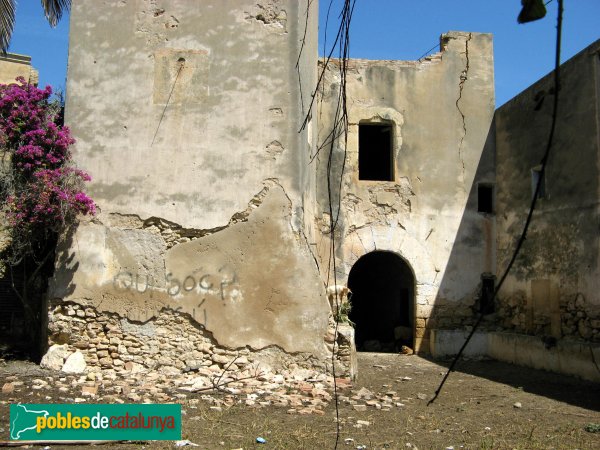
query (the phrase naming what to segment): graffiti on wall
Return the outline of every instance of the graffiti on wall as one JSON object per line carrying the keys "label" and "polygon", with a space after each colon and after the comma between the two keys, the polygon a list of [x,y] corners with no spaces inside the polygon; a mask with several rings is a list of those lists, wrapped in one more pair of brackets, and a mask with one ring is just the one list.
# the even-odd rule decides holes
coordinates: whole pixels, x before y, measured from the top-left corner
{"label": "graffiti on wall", "polygon": [[[155,291],[165,292],[176,302],[201,299],[198,304],[189,305],[194,319],[207,300],[211,298],[216,299],[222,302],[239,300],[241,296],[236,272],[230,266],[223,266],[214,273],[206,273],[202,268],[184,276],[176,276],[171,272],[165,272],[164,277],[153,277],[149,274],[125,269],[121,269],[113,278],[113,287],[119,291],[131,291],[141,294],[146,294],[151,297]],[[205,307],[202,314],[204,318],[203,323],[206,327],[207,320]],[[174,310],[181,310],[183,306],[179,305]]]}

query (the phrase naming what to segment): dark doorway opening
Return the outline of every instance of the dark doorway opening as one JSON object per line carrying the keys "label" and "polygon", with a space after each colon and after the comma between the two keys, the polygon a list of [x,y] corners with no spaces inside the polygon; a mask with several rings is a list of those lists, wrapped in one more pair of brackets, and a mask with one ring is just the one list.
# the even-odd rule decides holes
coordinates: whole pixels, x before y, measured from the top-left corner
{"label": "dark doorway opening", "polygon": [[39,363],[47,348],[47,310],[46,295],[49,279],[52,275],[54,270],[54,250],[56,246],[56,235],[48,237],[44,243],[35,249],[40,257],[35,258],[30,255],[24,256],[17,265],[8,265],[0,278],[0,359],[27,359]]}
{"label": "dark doorway opening", "polygon": [[[0,358],[5,359],[29,359],[34,350],[31,345],[30,338],[33,324],[27,320],[24,307],[17,295],[14,289],[15,287],[18,293],[22,292],[25,281],[22,265],[12,268],[6,268],[6,273],[0,279]],[[12,277],[9,271],[13,271]]]}
{"label": "dark doorway opening", "polygon": [[393,141],[392,126],[388,124],[359,124],[359,180],[394,181],[392,143]]}
{"label": "dark doorway opening", "polygon": [[478,212],[485,213],[490,213],[490,214],[494,212],[494,189],[492,185],[486,184],[478,184]]}
{"label": "dark doorway opening", "polygon": [[393,352],[398,351],[402,345],[413,346],[414,289],[414,276],[410,267],[402,258],[392,252],[382,251],[374,251],[363,256],[354,265],[349,275],[348,286],[352,290],[350,319],[355,325],[355,340],[358,351],[370,351]]}

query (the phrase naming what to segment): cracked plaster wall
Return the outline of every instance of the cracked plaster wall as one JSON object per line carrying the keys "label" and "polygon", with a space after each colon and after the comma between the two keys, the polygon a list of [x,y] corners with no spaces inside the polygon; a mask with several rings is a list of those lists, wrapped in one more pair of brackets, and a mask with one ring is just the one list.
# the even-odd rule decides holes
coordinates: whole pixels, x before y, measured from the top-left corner
{"label": "cracked plaster wall", "polygon": [[[499,295],[498,316],[494,323],[502,329],[525,333],[600,342],[600,250],[599,235],[600,211],[599,207],[600,151],[600,40],[561,65],[561,87],[556,131],[545,177],[545,197],[538,200],[527,238],[510,274]],[[554,78],[550,73],[496,111],[498,234],[498,270],[503,269],[512,255],[517,238],[522,231],[532,196],[532,168],[539,166],[546,148],[551,122],[554,97]]]}
{"label": "cracked plaster wall", "polygon": [[[375,250],[392,251],[404,258],[412,268],[416,280],[415,317],[411,318],[415,329],[415,347],[427,351],[429,321],[443,303],[450,317],[470,318],[482,272],[494,272],[494,219],[477,213],[477,182],[494,182],[493,151],[488,138],[494,111],[494,92],[492,39],[490,34],[451,32],[441,36],[441,52],[419,61],[388,61],[350,60],[347,85],[349,125],[347,161],[342,181],[340,221],[336,232],[338,283],[345,283],[353,264],[363,255]],[[394,181],[366,181],[358,179],[358,125],[360,121],[393,123]],[[324,148],[318,159],[318,179],[317,200],[320,207],[315,226],[321,230],[318,248],[322,271],[327,271],[329,250],[326,169],[328,148]],[[323,142],[329,132],[340,85],[338,67],[334,62],[327,71],[323,89],[324,106],[320,112],[319,143]],[[338,144],[334,150],[332,179],[334,187],[334,215],[339,201],[337,189],[344,154]]]}
{"label": "cracked plaster wall", "polygon": [[152,219],[145,221],[131,217],[117,216],[119,226],[103,224],[98,221],[82,223],[66,237],[59,249],[57,261],[58,270],[51,284],[51,296],[107,312],[116,313],[133,321],[144,322],[154,318],[165,308],[184,313],[210,332],[219,344],[231,348],[248,347],[256,350],[274,344],[290,352],[307,352],[321,356],[325,350],[324,343],[329,308],[322,296],[323,287],[312,257],[301,234],[294,232],[291,226],[291,201],[279,185],[274,182],[256,196],[246,214],[232,218],[229,226],[217,232],[191,236],[188,230],[162,226]]}
{"label": "cracked plaster wall", "polygon": [[[129,0],[110,2],[73,2],[71,25],[66,119],[77,139],[75,154],[78,164],[86,168],[94,179],[89,190],[104,212],[134,214],[144,217],[161,217],[189,228],[213,228],[224,225],[235,212],[245,209],[249,200],[260,188],[264,179],[277,176],[297,204],[303,188],[303,159],[308,132],[297,133],[301,120],[296,63],[304,21],[305,2],[279,0],[266,2],[236,1],[202,1]],[[313,86],[316,46],[307,46],[301,68],[306,92]],[[311,56],[314,66],[305,68]],[[274,152],[272,142],[278,143]]]}
{"label": "cracked plaster wall", "polygon": [[[317,2],[288,0],[242,1],[125,0],[112,2],[72,2],[66,120],[77,140],[74,159],[93,176],[89,191],[102,212],[91,222],[84,222],[64,238],[57,258],[57,268],[50,295],[143,322],[153,318],[164,308],[183,311],[207,329],[222,346],[259,348],[274,344],[289,352],[308,352],[321,356],[325,353],[328,307],[322,283],[304,231],[305,207],[314,198],[315,178],[309,171],[307,159],[315,138],[311,125],[298,132],[310,100],[310,92],[316,81]],[[306,26],[308,31],[301,58],[297,60]]]}

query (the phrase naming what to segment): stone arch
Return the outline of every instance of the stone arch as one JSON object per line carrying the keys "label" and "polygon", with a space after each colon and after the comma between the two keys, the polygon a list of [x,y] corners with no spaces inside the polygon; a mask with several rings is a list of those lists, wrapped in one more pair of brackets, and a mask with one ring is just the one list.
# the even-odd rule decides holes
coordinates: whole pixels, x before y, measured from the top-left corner
{"label": "stone arch", "polygon": [[393,252],[377,250],[368,253],[359,258],[353,266],[348,277],[348,286],[352,291],[350,302],[352,306],[349,317],[355,325],[355,341],[358,350],[371,351],[397,351],[401,345],[413,345],[415,309],[414,297],[416,288],[413,270],[405,259]]}
{"label": "stone arch", "polygon": [[416,303],[424,305],[433,302],[437,289],[435,288],[439,271],[434,264],[427,248],[420,243],[417,239],[398,226],[369,226],[357,230],[346,236],[341,247],[340,261],[337,266],[337,280],[346,280],[353,266],[359,258],[368,253],[379,250],[396,253],[408,263],[412,269],[416,280]]}
{"label": "stone arch", "polygon": [[339,251],[336,269],[337,282],[341,284],[347,284],[350,271],[359,258],[371,252],[380,250],[392,252],[398,255],[411,267],[415,280],[413,317],[414,323],[414,335],[413,344],[415,351],[429,351],[422,347],[426,319],[430,318],[440,282],[439,276],[440,268],[436,267],[433,261],[433,257],[427,247],[410,232],[399,226],[391,226],[375,225],[361,228],[350,233],[345,237]]}

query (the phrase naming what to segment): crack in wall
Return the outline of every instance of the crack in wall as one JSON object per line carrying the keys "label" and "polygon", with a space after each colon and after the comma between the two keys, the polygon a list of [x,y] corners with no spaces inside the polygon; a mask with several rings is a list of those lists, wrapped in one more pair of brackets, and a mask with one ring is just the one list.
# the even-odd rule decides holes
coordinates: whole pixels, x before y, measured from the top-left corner
{"label": "crack in wall", "polygon": [[[316,266],[317,271],[320,271],[320,268],[317,256],[315,254],[306,234],[303,226],[300,226],[298,230],[295,230],[292,224],[292,221],[290,221],[290,228],[298,243],[300,243],[303,239],[305,244],[308,251],[312,257]],[[269,188],[275,185],[280,188],[287,199],[289,203],[290,207],[290,211],[293,211],[293,204],[292,200],[281,183],[278,178],[268,178],[262,181],[266,184],[267,182],[270,184]],[[304,214],[304,207],[301,206],[302,214]]]}
{"label": "crack in wall", "polygon": [[[252,211],[260,206],[271,188],[273,183],[267,184],[270,180],[265,180],[265,186],[256,194],[250,200],[246,209],[234,213],[226,225],[216,227],[208,229],[187,228],[175,222],[159,217],[153,216],[143,220],[139,215],[133,214],[110,213],[109,227],[128,229],[138,229],[149,231],[162,237],[165,241],[167,250],[178,244],[204,237],[221,231],[235,224],[242,222],[246,222]],[[98,224],[103,224],[97,218],[92,221]]]}
{"label": "crack in wall", "polygon": [[[253,196],[245,210],[234,213],[226,225],[216,227],[208,229],[187,228],[175,222],[159,217],[154,216],[144,219],[135,214],[111,213],[107,226],[124,229],[135,229],[147,231],[160,236],[164,239],[167,250],[179,244],[214,234],[238,223],[247,221],[252,211],[260,207],[270,190],[276,186],[280,188],[288,201],[291,211],[293,202],[278,178],[267,178],[262,181],[264,186],[258,193]],[[312,249],[304,231],[301,227],[297,230],[290,221],[290,228],[299,243],[303,240],[319,271],[318,259]],[[93,218],[93,222],[99,225],[105,225],[97,218]]]}
{"label": "crack in wall", "polygon": [[462,149],[465,137],[467,133],[466,122],[466,118],[463,112],[460,107],[460,102],[462,98],[463,93],[464,85],[468,78],[468,74],[470,66],[469,53],[469,43],[472,38],[472,33],[469,33],[467,38],[465,42],[465,51],[464,53],[466,58],[465,69],[461,73],[459,79],[459,95],[456,101],[456,107],[461,117],[462,123],[463,133],[461,137],[458,149],[458,153],[462,168],[462,177],[464,182],[465,176],[465,165],[464,160],[462,156]]}
{"label": "crack in wall", "polygon": [[[300,231],[301,234],[304,239],[304,241],[309,252],[313,259],[318,273],[320,273],[320,267],[319,262],[317,256],[313,250],[313,248],[306,235],[304,227],[302,227]],[[302,211],[304,215],[304,209],[302,206]]]}
{"label": "crack in wall", "polygon": [[168,249],[178,244],[204,237],[221,231],[235,224],[242,222],[246,222],[252,211],[260,206],[270,189],[270,186],[264,186],[258,193],[253,196],[245,210],[234,213],[227,224],[222,226],[206,229],[185,228],[178,224],[159,217],[151,217],[143,221],[142,229],[148,229],[154,227],[165,239]]}

